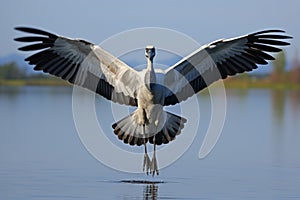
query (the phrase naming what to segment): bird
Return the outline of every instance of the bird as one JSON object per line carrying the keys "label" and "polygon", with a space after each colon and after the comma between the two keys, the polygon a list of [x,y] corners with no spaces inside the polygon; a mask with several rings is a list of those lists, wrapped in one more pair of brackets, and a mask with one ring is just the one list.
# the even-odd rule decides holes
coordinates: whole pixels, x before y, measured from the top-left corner
{"label": "bird", "polygon": [[[145,54],[148,66],[142,70],[136,70],[98,45],[82,39],[73,39],[35,28],[22,26],[14,29],[29,35],[15,38],[16,42],[25,42],[26,46],[17,48],[21,51],[35,51],[24,60],[34,66],[34,70],[50,74],[93,92],[115,103],[131,106],[136,108],[131,114],[112,124],[113,133],[125,143],[131,145],[144,146],[143,170],[146,174],[159,175],[158,163],[156,157],[156,146],[170,143],[181,133],[187,121],[185,118],[164,110],[164,107],[180,103],[219,80],[256,69],[261,65],[266,65],[270,61],[275,59],[272,54],[282,51],[281,47],[291,44],[285,40],[293,38],[280,29],[268,29],[228,39],[220,39],[202,46],[166,69],[155,69],[153,61],[156,54],[156,48],[152,45],[145,46]],[[151,161],[147,151],[147,143],[153,144],[153,153]]]}

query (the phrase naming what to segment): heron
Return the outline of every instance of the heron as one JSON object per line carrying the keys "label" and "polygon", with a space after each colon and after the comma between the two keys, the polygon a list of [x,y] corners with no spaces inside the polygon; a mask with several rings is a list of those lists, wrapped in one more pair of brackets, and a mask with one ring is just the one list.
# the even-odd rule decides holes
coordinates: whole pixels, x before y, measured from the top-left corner
{"label": "heron", "polygon": [[[92,43],[82,39],[72,39],[32,27],[18,27],[14,29],[31,35],[14,38],[19,42],[25,42],[29,44],[18,49],[22,51],[37,51],[25,59],[30,65],[34,65],[34,70],[41,71],[55,76],[67,81],[72,84],[85,88],[113,102],[136,107],[135,111],[111,125],[116,136],[125,143],[131,145],[144,146],[143,170],[148,174],[159,175],[159,170],[156,157],[156,145],[166,144],[174,140],[182,131],[188,119],[165,110],[165,106],[175,105],[187,99],[217,81],[238,74],[251,71],[275,59],[272,54],[282,51],[280,47],[290,45],[286,40],[292,38],[282,30],[276,29],[269,29],[252,33],[229,39],[220,39],[202,46],[166,69],[156,69],[153,62],[156,52],[155,47],[151,45],[146,46],[145,51],[147,62],[146,69],[138,71],[128,65],[98,45]],[[151,161],[147,151],[147,143],[153,144],[153,153]]]}

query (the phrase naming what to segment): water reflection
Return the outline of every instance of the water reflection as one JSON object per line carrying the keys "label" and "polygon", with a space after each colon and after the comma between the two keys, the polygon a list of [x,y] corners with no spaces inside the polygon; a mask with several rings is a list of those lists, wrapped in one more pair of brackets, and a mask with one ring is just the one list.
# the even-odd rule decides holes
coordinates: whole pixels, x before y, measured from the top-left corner
{"label": "water reflection", "polygon": [[[153,200],[159,199],[158,194],[158,188],[159,184],[161,184],[165,183],[164,181],[144,180],[140,180],[130,179],[128,180],[121,180],[120,183],[126,183],[126,186],[131,186],[127,188],[131,191],[138,191],[137,193],[127,192],[123,195],[123,199],[129,199],[127,198],[134,199],[141,199],[148,200],[152,199]],[[138,190],[132,188],[135,188],[138,187]]]}
{"label": "water reflection", "polygon": [[[281,128],[283,127],[288,114],[289,113],[293,114],[292,115],[293,124],[295,124],[299,122],[299,117],[300,117],[299,113],[300,105],[300,91],[298,90],[271,89],[256,90],[246,89],[227,89],[226,93],[228,97],[238,97],[238,101],[242,103],[243,105],[246,104],[246,100],[254,94],[253,91],[258,92],[254,95],[261,95],[261,94],[265,95],[265,93],[260,91],[270,92],[270,100],[272,119],[274,125],[276,130],[278,129],[280,133],[281,132],[282,132]],[[257,101],[257,106],[260,106],[261,102]],[[254,102],[256,101],[255,99]]]}
{"label": "water reflection", "polygon": [[144,186],[143,197],[144,200],[154,200],[158,199],[158,185],[156,184],[148,184]]}
{"label": "water reflection", "polygon": [[299,115],[298,117],[299,112],[298,111],[300,108],[300,91],[296,90],[292,90],[288,92],[290,93],[289,94],[288,97],[291,108],[292,113],[294,121],[292,122],[297,123],[298,119]]}
{"label": "water reflection", "polygon": [[15,98],[17,98],[20,92],[20,87],[8,86],[0,86],[0,95],[8,99]]}
{"label": "water reflection", "polygon": [[271,90],[271,94],[272,108],[272,112],[274,117],[275,123],[277,125],[277,129],[278,128],[282,127],[284,119],[285,110],[286,96],[286,91],[284,90]]}
{"label": "water reflection", "polygon": [[293,116],[292,118],[294,124],[297,123],[299,117],[300,101],[300,91],[296,90],[271,90],[271,99],[273,116],[274,122],[277,126],[277,128],[282,128],[287,110],[288,108],[289,110]]}

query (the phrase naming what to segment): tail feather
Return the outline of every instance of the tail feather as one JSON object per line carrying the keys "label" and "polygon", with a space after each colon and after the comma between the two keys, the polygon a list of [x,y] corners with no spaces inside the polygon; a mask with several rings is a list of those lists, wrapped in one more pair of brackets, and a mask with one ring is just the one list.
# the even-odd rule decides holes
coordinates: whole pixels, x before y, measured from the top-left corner
{"label": "tail feather", "polygon": [[124,118],[112,125],[113,130],[114,128],[114,133],[117,135],[120,140],[124,141],[124,143],[132,145],[137,145],[139,146],[148,141],[143,141],[147,138],[143,138],[142,135],[138,135],[138,133],[141,133],[141,126],[136,126],[138,125],[134,124],[131,118],[133,114],[130,115]]}
{"label": "tail feather", "polygon": [[133,118],[134,113],[124,118],[112,125],[114,132],[118,137],[122,141],[127,144],[133,145],[137,145],[139,146],[148,142],[159,145],[168,143],[176,138],[176,136],[180,134],[182,129],[184,128],[184,124],[187,120],[184,118],[168,112],[166,112],[166,120],[164,125],[161,130],[156,133],[145,133],[147,129],[147,125],[140,125],[135,122],[132,118]]}
{"label": "tail feather", "polygon": [[185,124],[187,120],[184,118],[171,113],[167,112],[167,119],[165,125],[162,130],[153,136],[149,138],[149,142],[152,144],[158,144],[156,145],[166,144],[175,139],[177,135],[179,135],[184,127],[184,122]]}

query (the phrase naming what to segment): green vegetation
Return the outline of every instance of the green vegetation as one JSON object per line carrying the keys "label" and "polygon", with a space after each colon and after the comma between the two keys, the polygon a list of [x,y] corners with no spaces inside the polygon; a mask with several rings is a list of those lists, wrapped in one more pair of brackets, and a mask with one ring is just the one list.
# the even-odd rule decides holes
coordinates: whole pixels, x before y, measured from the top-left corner
{"label": "green vegetation", "polygon": [[[238,76],[234,76],[226,79],[224,83],[227,88],[261,88],[284,89],[300,89],[300,64],[298,60],[297,53],[295,53],[295,56],[292,62],[292,66],[290,70],[286,70],[286,57],[284,52],[280,52],[282,53],[277,54],[276,60],[272,63],[273,71],[269,74],[262,76],[250,74],[245,73]],[[25,85],[69,85],[68,83],[59,78],[54,77],[46,74],[40,73],[34,73],[27,68],[21,68],[14,63],[7,63],[7,64],[0,66],[0,85],[14,85],[18,86]]]}
{"label": "green vegetation", "polygon": [[22,69],[15,64],[17,63],[11,62],[13,63],[8,63],[1,66],[0,67],[0,85],[23,86],[21,85],[69,85],[66,82],[58,78],[40,73],[27,73],[27,69],[25,68]]}
{"label": "green vegetation", "polygon": [[20,79],[25,78],[25,73],[26,75],[25,68],[23,71],[19,69],[17,65],[14,63],[7,63],[9,64],[4,64],[0,69],[0,80],[5,80]]}
{"label": "green vegetation", "polygon": [[292,63],[292,66],[290,70],[286,70],[286,57],[284,51],[278,53],[276,59],[272,63],[272,70],[271,74],[266,75],[263,77],[253,75],[249,75],[237,76],[227,79],[224,83],[226,87],[241,88],[260,88],[283,89],[300,89],[300,64],[298,60],[297,53],[296,53]]}
{"label": "green vegetation", "polygon": [[224,84],[226,88],[241,88],[245,89],[250,88],[261,88],[280,89],[299,89],[300,91],[300,85],[298,82],[297,84],[289,82],[276,82],[270,81],[269,77],[264,78],[262,79],[258,79],[254,76],[249,77],[251,78],[245,80],[237,78],[232,78],[224,81]]}

